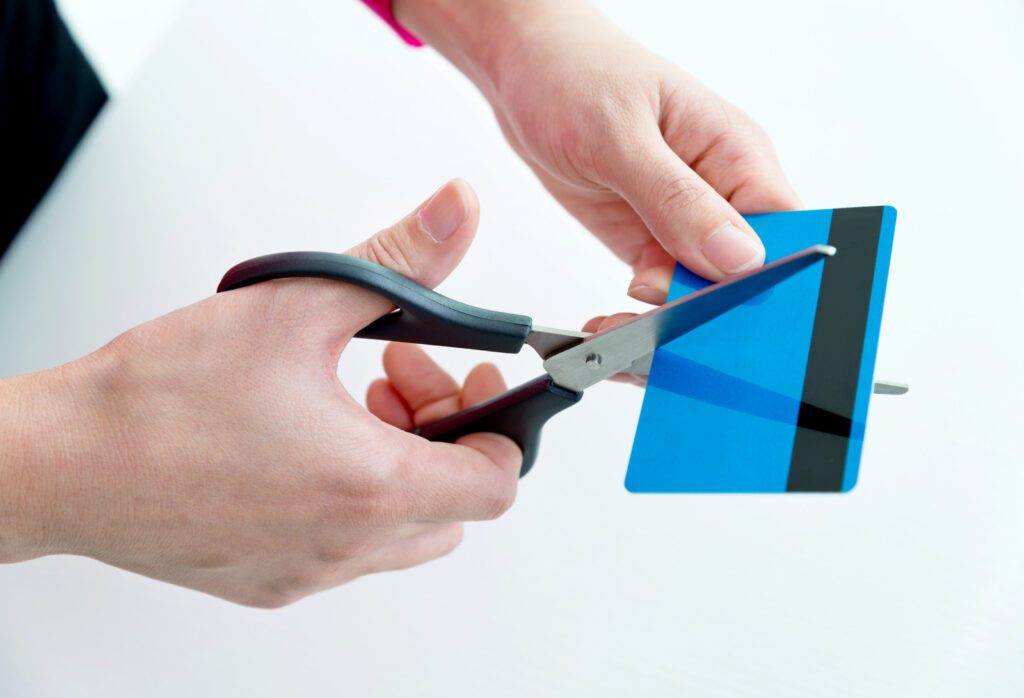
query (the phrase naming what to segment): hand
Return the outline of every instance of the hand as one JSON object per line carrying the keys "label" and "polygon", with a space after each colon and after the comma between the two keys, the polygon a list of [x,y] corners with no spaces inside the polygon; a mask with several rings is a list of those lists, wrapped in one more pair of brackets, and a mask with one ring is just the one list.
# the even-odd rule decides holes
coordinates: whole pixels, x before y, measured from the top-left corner
{"label": "hand", "polygon": [[737,211],[748,213],[796,208],[800,203],[782,173],[769,139],[750,118],[675,66],[630,40],[587,3],[579,0],[539,0],[527,3],[510,0],[466,4],[444,0],[395,0],[396,17],[441,51],[477,83],[491,103],[507,140],[561,204],[634,270],[628,294],[642,301],[661,304],[665,300],[675,260],[708,279],[715,281],[764,263],[764,247]]}
{"label": "hand", "polygon": [[[356,331],[391,309],[386,301],[366,291],[334,281],[292,279],[274,281],[215,296],[129,331],[96,353],[58,369],[5,380],[0,401],[0,560],[11,561],[55,553],[87,555],[116,566],[249,605],[275,607],[368,573],[404,568],[446,554],[460,542],[463,520],[492,519],[506,510],[514,500],[521,457],[513,442],[496,434],[470,434],[454,444],[431,443],[403,431],[415,423],[432,420],[501,391],[505,387],[493,366],[477,367],[461,388],[415,347],[391,346],[383,356],[388,380],[375,382],[368,393],[369,413],[347,393],[335,375],[339,356]],[[407,218],[349,251],[434,287],[458,264],[474,236],[479,214],[475,196],[467,184],[453,181]]]}

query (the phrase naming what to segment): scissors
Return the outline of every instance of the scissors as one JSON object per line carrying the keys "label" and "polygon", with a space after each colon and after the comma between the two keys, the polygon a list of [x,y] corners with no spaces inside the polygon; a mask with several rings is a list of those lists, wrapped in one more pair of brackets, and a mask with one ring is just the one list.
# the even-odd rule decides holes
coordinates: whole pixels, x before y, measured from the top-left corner
{"label": "scissors", "polygon": [[545,374],[483,402],[413,430],[418,435],[429,440],[451,442],[469,433],[494,432],[510,437],[521,449],[523,457],[520,478],[528,472],[536,460],[542,428],[551,417],[580,401],[586,388],[620,373],[646,378],[656,349],[740,305],[800,271],[836,253],[834,246],[817,245],[695,292],[633,318],[618,326],[593,334],[535,326],[530,317],[478,308],[446,297],[398,273],[368,261],[345,255],[321,252],[287,252],[258,257],[236,265],[225,274],[217,290],[223,292],[278,278],[313,277],[348,282],[378,294],[396,304],[397,309],[369,324],[356,337],[516,354],[527,344],[542,358]]}

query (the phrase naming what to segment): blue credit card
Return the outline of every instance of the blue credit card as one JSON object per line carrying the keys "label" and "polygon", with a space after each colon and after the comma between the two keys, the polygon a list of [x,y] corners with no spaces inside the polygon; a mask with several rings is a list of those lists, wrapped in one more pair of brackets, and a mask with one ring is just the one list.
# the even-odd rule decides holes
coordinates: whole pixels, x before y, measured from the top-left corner
{"label": "blue credit card", "polygon": [[[762,295],[666,345],[655,352],[626,478],[625,487],[632,492],[746,493],[847,492],[856,485],[870,395],[896,216],[892,206],[754,214],[746,218],[762,239],[770,262],[819,243],[835,246],[838,254],[793,276]],[[669,295],[670,301],[707,286],[708,282],[677,265]]]}

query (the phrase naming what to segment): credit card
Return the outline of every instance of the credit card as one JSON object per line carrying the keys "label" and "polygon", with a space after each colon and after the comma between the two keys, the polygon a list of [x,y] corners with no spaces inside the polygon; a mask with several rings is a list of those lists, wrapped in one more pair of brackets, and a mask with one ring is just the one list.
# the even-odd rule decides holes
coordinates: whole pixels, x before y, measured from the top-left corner
{"label": "credit card", "polygon": [[[816,244],[834,245],[836,255],[799,273],[768,291],[655,351],[625,482],[628,491],[640,493],[736,493],[847,492],[856,485],[870,398],[896,215],[894,207],[883,206],[758,214],[745,217],[764,242],[768,263]],[[677,264],[668,299],[675,300],[709,284]]]}

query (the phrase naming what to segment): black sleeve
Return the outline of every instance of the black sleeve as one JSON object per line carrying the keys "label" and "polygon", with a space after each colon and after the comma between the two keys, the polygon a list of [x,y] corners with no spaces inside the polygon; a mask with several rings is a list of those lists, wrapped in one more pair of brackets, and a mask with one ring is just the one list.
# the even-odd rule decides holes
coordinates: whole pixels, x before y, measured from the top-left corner
{"label": "black sleeve", "polygon": [[43,195],[105,101],[106,94],[96,75],[70,35],[51,0],[0,0],[0,256]]}

